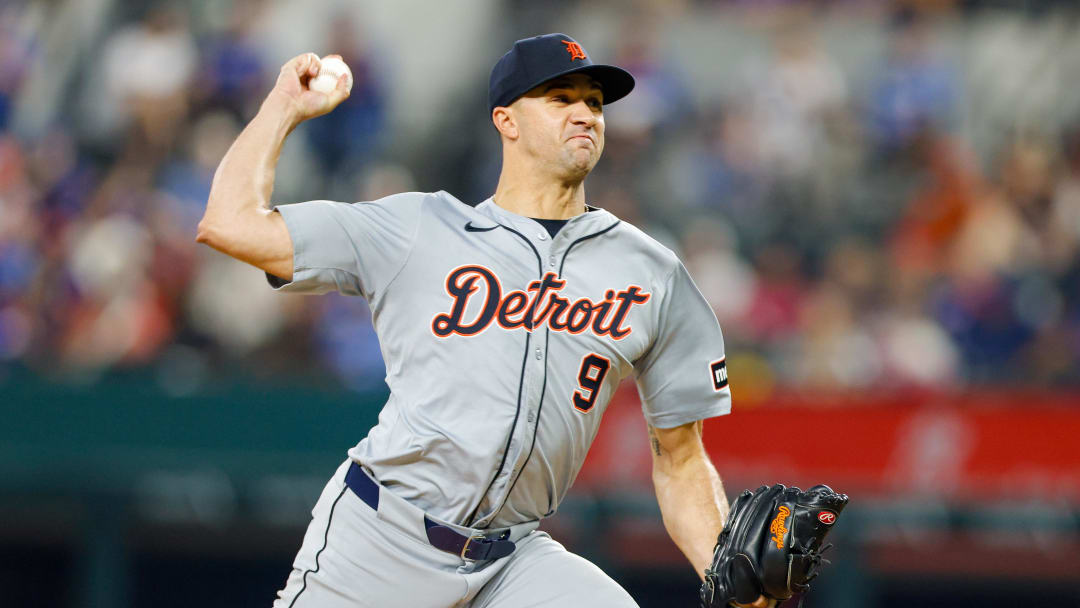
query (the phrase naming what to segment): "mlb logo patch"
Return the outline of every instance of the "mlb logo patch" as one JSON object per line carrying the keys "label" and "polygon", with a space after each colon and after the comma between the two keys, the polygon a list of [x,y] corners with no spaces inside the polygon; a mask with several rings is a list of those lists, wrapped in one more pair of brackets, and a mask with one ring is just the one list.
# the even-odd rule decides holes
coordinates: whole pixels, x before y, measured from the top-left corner
{"label": "mlb logo patch", "polygon": [[711,363],[709,367],[714,389],[719,391],[728,386],[728,378],[726,366],[726,358],[721,359]]}

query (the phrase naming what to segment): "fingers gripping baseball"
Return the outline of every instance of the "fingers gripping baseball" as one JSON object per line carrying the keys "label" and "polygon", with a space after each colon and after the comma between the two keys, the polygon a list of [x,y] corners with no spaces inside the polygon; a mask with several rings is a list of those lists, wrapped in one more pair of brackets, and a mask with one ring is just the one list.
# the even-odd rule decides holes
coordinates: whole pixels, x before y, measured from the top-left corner
{"label": "fingers gripping baseball", "polygon": [[[277,95],[286,98],[288,110],[292,114],[291,118],[297,123],[325,114],[331,111],[349,96],[351,85],[351,74],[345,73],[338,76],[335,86],[328,92],[313,90],[310,85],[319,74],[322,67],[322,61],[315,53],[305,53],[291,59],[283,65],[271,95]],[[326,58],[333,57],[340,59],[339,55],[330,55]]]}

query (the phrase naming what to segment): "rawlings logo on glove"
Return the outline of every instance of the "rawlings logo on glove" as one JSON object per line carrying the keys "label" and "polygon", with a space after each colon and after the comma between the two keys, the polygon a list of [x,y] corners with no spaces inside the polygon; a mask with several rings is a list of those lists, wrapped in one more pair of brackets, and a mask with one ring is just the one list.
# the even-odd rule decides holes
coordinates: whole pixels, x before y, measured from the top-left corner
{"label": "rawlings logo on glove", "polygon": [[733,603],[751,604],[761,596],[779,603],[809,590],[809,582],[819,574],[818,569],[823,560],[821,554],[832,546],[824,544],[824,538],[849,500],[847,495],[837,493],[825,485],[817,485],[804,492],[798,488],[777,484],[770,487],[763,486],[754,491],[744,491],[731,506],[726,525],[718,538],[711,567],[705,571],[705,582],[701,588],[702,608],[724,608]]}
{"label": "rawlings logo on glove", "polygon": [[790,509],[785,505],[781,505],[778,509],[778,512],[770,527],[770,531],[773,535],[772,539],[778,549],[783,549],[783,540],[789,529],[783,524],[790,513]]}

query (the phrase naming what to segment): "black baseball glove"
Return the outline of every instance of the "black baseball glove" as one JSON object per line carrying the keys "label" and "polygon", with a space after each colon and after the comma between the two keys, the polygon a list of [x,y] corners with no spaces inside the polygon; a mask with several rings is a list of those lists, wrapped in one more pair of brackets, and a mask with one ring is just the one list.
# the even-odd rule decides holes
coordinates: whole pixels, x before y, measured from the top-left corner
{"label": "black baseball glove", "polygon": [[824,539],[848,501],[848,495],[836,493],[826,485],[817,485],[804,492],[798,488],[779,484],[744,491],[731,506],[726,525],[718,537],[711,566],[705,572],[705,581],[701,588],[702,608],[726,608],[730,603],[750,604],[762,596],[780,603],[790,598],[793,594],[806,592],[822,561],[821,554],[832,545],[824,545]]}

